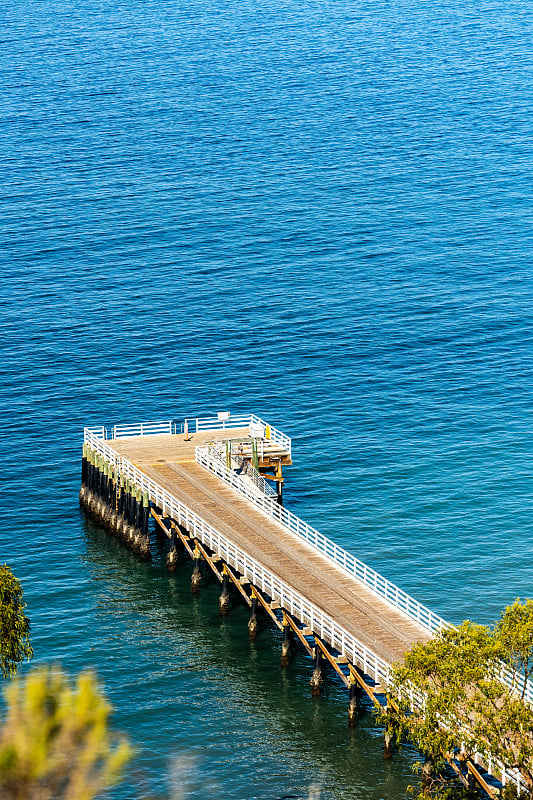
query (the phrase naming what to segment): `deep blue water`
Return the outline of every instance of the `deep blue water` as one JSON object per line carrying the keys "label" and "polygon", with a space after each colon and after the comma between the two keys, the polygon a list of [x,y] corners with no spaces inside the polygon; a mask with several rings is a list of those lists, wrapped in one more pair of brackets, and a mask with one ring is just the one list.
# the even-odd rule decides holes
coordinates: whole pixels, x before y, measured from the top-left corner
{"label": "deep blue water", "polygon": [[532,6],[521,2],[337,2],[270,0],[260,4],[196,0],[44,0],[30,4],[12,0],[0,9],[0,148],[2,523],[0,555],[22,579],[33,629],[34,662],[59,661],[71,672],[94,665],[116,710],[113,721],[141,751],[127,782],[114,797],[207,798],[275,800],[292,795],[330,800],[402,798],[411,779],[409,751],[383,765],[380,732],[367,712],[354,732],[346,729],[346,692],[333,681],[318,702],[309,697],[310,666],[302,654],[287,671],[280,671],[277,635],[267,627],[253,646],[247,640],[244,608],[220,620],[215,586],[191,598],[186,568],[170,579],[158,560],[146,566],[83,517],[78,502],[82,425],[195,416],[221,410],[258,413],[292,436],[295,465],[288,474],[286,504],[447,619],[491,622],[508,602],[532,592],[532,261],[533,107]]}

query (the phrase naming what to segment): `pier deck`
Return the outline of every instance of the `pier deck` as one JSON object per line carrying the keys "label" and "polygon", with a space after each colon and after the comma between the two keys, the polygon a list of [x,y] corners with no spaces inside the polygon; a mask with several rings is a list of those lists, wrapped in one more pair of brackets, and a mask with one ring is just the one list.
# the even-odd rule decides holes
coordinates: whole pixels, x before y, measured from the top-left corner
{"label": "pier deck", "polygon": [[[167,568],[176,570],[180,545],[194,562],[190,590],[198,591],[203,559],[222,586],[219,603],[221,613],[228,613],[230,583],[250,608],[249,635],[256,638],[258,610],[261,606],[282,632],[281,664],[288,664],[292,633],[315,661],[310,691],[319,695],[324,663],[328,662],[349,689],[349,725],[355,724],[358,691],[363,689],[374,703],[381,706],[390,678],[390,666],[401,661],[415,643],[428,641],[436,632],[451,625],[282,506],[282,467],[292,463],[290,438],[253,415],[234,418],[223,412],[214,418],[85,429],[80,503],[98,520],[142,557],[150,558],[150,516],[167,542]],[[468,769],[489,796],[496,800],[494,785],[489,785],[479,753],[468,761]],[[510,780],[520,789],[520,775],[489,756],[485,768],[498,774],[503,785]],[[386,728],[384,756],[392,753],[392,733]],[[525,699],[533,704],[533,688],[528,682]],[[445,755],[457,771],[453,753]],[[513,678],[501,673],[510,687]],[[421,698],[409,697],[415,707]]]}
{"label": "pier deck", "polygon": [[121,438],[109,441],[111,447],[130,460],[144,473],[294,589],[314,603],[372,651],[389,664],[400,660],[416,641],[427,641],[431,634],[423,627],[397,609],[393,608],[361,582],[346,573],[306,542],[299,539],[276,520],[272,519],[216,476],[195,461],[195,448],[212,441],[236,438],[243,433],[237,430],[199,432],[189,435],[187,440],[184,434]]}

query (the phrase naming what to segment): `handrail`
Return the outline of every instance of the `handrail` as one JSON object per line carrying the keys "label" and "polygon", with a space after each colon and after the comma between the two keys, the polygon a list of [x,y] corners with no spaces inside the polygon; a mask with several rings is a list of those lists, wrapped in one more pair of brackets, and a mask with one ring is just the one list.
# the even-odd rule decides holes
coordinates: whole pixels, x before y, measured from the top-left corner
{"label": "handrail", "polygon": [[248,428],[252,420],[253,415],[236,415],[224,420],[219,420],[218,417],[200,418],[186,418],[185,421],[188,425],[190,433],[215,429],[233,429]]}
{"label": "handrail", "polygon": [[86,432],[87,432],[101,439],[106,439],[106,430],[104,426],[91,426],[84,428],[84,436]]}
{"label": "handrail", "polygon": [[287,449],[290,456],[292,451],[292,442],[291,438],[278,429],[270,425],[256,415],[252,413],[252,422],[260,425],[266,428],[269,427],[271,439],[270,440],[282,446]]}
{"label": "handrail", "polygon": [[134,436],[154,435],[163,434],[172,434],[172,421],[157,422],[140,423],[129,425],[126,424],[114,425],[113,429],[113,439]]}
{"label": "handrail", "polygon": [[[226,420],[220,420],[216,417],[208,418],[186,418],[185,422],[190,433],[213,430],[240,429],[247,429],[252,424],[258,424],[270,430],[270,440],[287,450],[290,457],[292,444],[290,437],[267,423],[255,414],[237,415]],[[102,439],[164,434],[171,434],[177,429],[177,424],[170,420],[159,422],[152,422],[114,425],[110,432],[111,438],[103,426],[95,426],[84,429],[92,432]]]}
{"label": "handrail", "polygon": [[246,483],[235,473],[227,471],[224,464],[220,464],[205,448],[197,447],[195,460],[233,487],[267,514],[275,519],[299,538],[312,546],[324,555],[338,567],[351,576],[356,578],[391,605],[404,613],[432,633],[442,628],[448,628],[452,626],[367,565],[310,526],[286,508],[280,505],[270,497],[250,492]]}
{"label": "handrail", "polygon": [[[242,472],[236,473],[240,479],[253,484],[261,494],[277,498],[277,492],[263,477],[253,466],[248,460],[239,455],[234,454],[230,454],[231,462],[236,465],[236,469],[242,470]],[[228,470],[225,460],[224,455],[219,447],[213,444],[207,444],[204,449],[207,449],[211,458],[218,462],[220,468],[224,470]],[[234,471],[230,469],[229,472]]]}
{"label": "handrail", "polygon": [[119,462],[120,458],[114,449],[107,445],[103,437],[97,436],[93,431],[93,429],[85,428],[84,431],[84,443],[89,445],[103,456],[115,467]]}
{"label": "handrail", "polygon": [[252,481],[262,494],[277,498],[277,493],[273,486],[260,474],[250,462],[249,460],[240,455],[233,455],[231,456],[233,463],[237,464],[237,474],[244,478]]}
{"label": "handrail", "polygon": [[184,420],[187,424],[189,433],[211,430],[241,429],[245,429],[249,428],[251,424],[257,424],[270,429],[270,441],[274,442],[288,451],[289,455],[291,454],[292,443],[291,438],[278,429],[270,425],[255,414],[232,416],[226,420],[219,420],[218,417],[202,418],[188,418]]}

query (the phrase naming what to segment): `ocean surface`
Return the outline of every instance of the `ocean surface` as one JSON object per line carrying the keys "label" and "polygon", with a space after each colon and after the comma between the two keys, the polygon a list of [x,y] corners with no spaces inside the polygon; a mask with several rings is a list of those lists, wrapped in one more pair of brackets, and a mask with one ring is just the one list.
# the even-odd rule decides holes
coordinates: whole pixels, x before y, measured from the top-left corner
{"label": "ocean surface", "polygon": [[346,727],[346,691],[332,679],[319,700],[309,698],[310,664],[301,652],[287,671],[279,668],[279,636],[266,626],[254,644],[248,643],[245,609],[237,605],[226,620],[218,616],[217,587],[209,583],[198,597],[190,596],[188,567],[169,578],[159,557],[147,566],[87,519],[78,506],[82,426],[209,415],[220,410],[258,414],[293,437],[294,467],[287,474],[285,505],[450,621],[492,622],[508,602],[532,595],[533,161],[533,6],[516,0],[411,1],[222,0],[11,0],[0,8],[0,320],[2,525],[0,555],[23,581],[37,662],[59,662],[71,673],[94,666],[114,707],[113,727],[126,732],[139,752],[126,781],[110,795],[117,800],[223,798],[227,800],[402,800],[416,754],[407,750],[382,763],[382,733],[367,708],[354,731]]}

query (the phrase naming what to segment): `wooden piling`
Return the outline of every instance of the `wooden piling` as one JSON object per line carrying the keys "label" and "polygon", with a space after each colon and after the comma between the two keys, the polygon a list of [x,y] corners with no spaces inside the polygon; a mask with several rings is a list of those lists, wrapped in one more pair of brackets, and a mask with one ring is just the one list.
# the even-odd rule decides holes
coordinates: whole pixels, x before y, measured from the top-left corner
{"label": "wooden piling", "polygon": [[222,584],[221,593],[219,599],[219,610],[221,615],[223,616],[227,614],[229,610],[230,606],[229,583],[228,573],[224,564],[222,572]]}
{"label": "wooden piling", "polygon": [[278,461],[276,468],[275,474],[277,494],[277,503],[282,506],[283,504],[283,484],[284,480],[283,478],[281,461]]}
{"label": "wooden piling", "polygon": [[149,534],[150,503],[148,493],[144,492],[142,495],[142,522],[141,527],[143,536],[148,538]]}
{"label": "wooden piling", "polygon": [[86,495],[87,491],[87,457],[88,445],[83,444],[82,457],[81,480],[81,486],[79,496],[80,504],[84,505]]}
{"label": "wooden piling", "polygon": [[384,739],[383,760],[389,760],[392,758],[394,741],[394,730],[390,724],[386,724],[384,732]]}
{"label": "wooden piling", "polygon": [[427,788],[431,785],[433,777],[434,771],[434,764],[433,760],[430,755],[426,753],[421,773],[422,783],[422,788]]}
{"label": "wooden piling", "polygon": [[118,485],[117,487],[118,478],[116,468],[112,468],[111,473],[111,479],[109,503],[109,512],[107,521],[110,532],[116,535],[116,530],[118,518],[118,514],[117,510],[118,504]]}
{"label": "wooden piling", "polygon": [[252,594],[251,603],[251,610],[250,617],[248,623],[248,631],[249,639],[252,641],[256,639],[258,628],[257,612],[258,608],[258,601],[256,596]]}
{"label": "wooden piling", "polygon": [[104,474],[105,478],[104,487],[104,491],[105,495],[104,500],[104,505],[102,515],[103,520],[107,529],[111,531],[110,523],[113,511],[112,501],[113,491],[113,473],[111,464],[107,463],[104,466]]}
{"label": "wooden piling", "polygon": [[177,539],[176,533],[172,528],[169,533],[170,537],[170,541],[169,550],[167,554],[166,561],[166,565],[167,571],[171,574],[175,572],[177,568],[179,560],[178,556]]}
{"label": "wooden piling", "polygon": [[350,677],[349,695],[348,718],[348,723],[349,727],[356,727],[357,721],[357,712],[358,700],[359,692],[357,684],[354,679]]}
{"label": "wooden piling", "polygon": [[310,682],[311,688],[311,694],[314,698],[320,696],[322,687],[324,682],[323,671],[323,658],[322,653],[319,647],[315,645],[314,663],[314,667]]}
{"label": "wooden piling", "polygon": [[197,546],[195,546],[194,551],[194,565],[193,572],[191,578],[191,593],[195,594],[200,591],[200,587],[202,576],[200,568],[200,563],[201,555],[199,550]]}
{"label": "wooden piling", "polygon": [[88,459],[88,490],[86,498],[86,509],[89,514],[92,514],[94,505],[96,500],[96,475],[95,460],[96,456],[91,449]]}
{"label": "wooden piling", "polygon": [[126,523],[126,494],[125,479],[121,476],[118,492],[117,509],[117,520],[115,532],[119,539],[124,539]]}
{"label": "wooden piling", "polygon": [[282,640],[281,657],[281,666],[284,667],[288,666],[290,662],[291,638],[291,629],[287,619],[286,613],[283,616]]}

